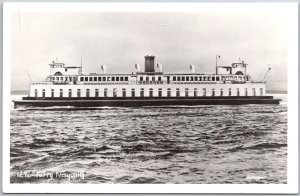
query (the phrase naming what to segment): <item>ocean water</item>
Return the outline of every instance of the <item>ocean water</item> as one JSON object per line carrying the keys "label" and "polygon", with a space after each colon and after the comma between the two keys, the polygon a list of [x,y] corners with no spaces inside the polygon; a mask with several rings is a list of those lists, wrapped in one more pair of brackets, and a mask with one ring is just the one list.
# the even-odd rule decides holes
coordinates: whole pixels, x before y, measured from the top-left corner
{"label": "ocean water", "polygon": [[[276,95],[284,100],[280,105],[254,105],[226,106],[219,105],[197,106],[175,106],[128,108],[114,108],[110,107],[90,108],[55,107],[43,108],[26,107],[17,109],[11,107],[10,158],[11,183],[146,183],[215,184],[244,184],[249,183],[278,184],[287,183],[287,110],[286,95]],[[12,99],[20,99],[21,95],[14,95]]]}

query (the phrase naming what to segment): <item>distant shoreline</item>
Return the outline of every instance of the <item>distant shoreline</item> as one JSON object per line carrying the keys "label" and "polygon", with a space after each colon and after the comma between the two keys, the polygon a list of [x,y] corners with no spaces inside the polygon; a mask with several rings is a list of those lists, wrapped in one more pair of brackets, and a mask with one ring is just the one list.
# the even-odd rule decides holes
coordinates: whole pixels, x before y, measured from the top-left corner
{"label": "distant shoreline", "polygon": [[288,94],[288,92],[286,91],[282,91],[270,90],[268,91],[267,89],[266,94]]}

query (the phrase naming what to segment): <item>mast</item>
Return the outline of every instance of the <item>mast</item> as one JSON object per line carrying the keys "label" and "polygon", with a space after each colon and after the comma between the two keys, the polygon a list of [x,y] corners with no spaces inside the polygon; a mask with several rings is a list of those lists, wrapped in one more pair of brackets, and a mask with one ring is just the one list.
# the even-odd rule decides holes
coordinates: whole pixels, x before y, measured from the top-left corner
{"label": "mast", "polygon": [[216,76],[217,74],[217,54],[216,56]]}
{"label": "mast", "polygon": [[217,65],[218,67],[217,62],[220,57],[220,55],[216,54],[216,75],[218,75],[218,74]]}

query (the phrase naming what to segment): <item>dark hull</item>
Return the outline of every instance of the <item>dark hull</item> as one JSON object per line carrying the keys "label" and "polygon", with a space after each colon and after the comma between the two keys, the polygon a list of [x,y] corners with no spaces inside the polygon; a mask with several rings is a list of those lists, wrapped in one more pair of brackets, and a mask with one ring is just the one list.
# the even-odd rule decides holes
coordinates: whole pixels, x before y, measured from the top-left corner
{"label": "dark hull", "polygon": [[99,107],[103,106],[120,107],[127,107],[150,106],[177,105],[232,105],[255,104],[279,104],[281,100],[279,99],[273,99],[273,96],[255,96],[243,97],[237,96],[235,97],[231,96],[229,97],[166,97],[160,97],[128,98],[119,97],[113,98],[50,98],[45,98],[25,97],[20,101],[14,101],[14,107],[23,106],[43,107],[60,106],[88,107]]}

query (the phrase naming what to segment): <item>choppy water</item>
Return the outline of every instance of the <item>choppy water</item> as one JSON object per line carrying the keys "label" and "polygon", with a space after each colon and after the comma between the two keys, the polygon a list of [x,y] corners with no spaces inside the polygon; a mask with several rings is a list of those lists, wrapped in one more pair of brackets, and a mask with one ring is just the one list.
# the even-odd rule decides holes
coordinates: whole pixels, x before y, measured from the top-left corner
{"label": "choppy water", "polygon": [[11,183],[200,183],[287,183],[287,103],[277,105],[208,106],[181,107],[117,108],[83,108],[79,110],[70,107],[36,108],[22,108],[11,111],[11,147],[10,151],[11,161]]}

